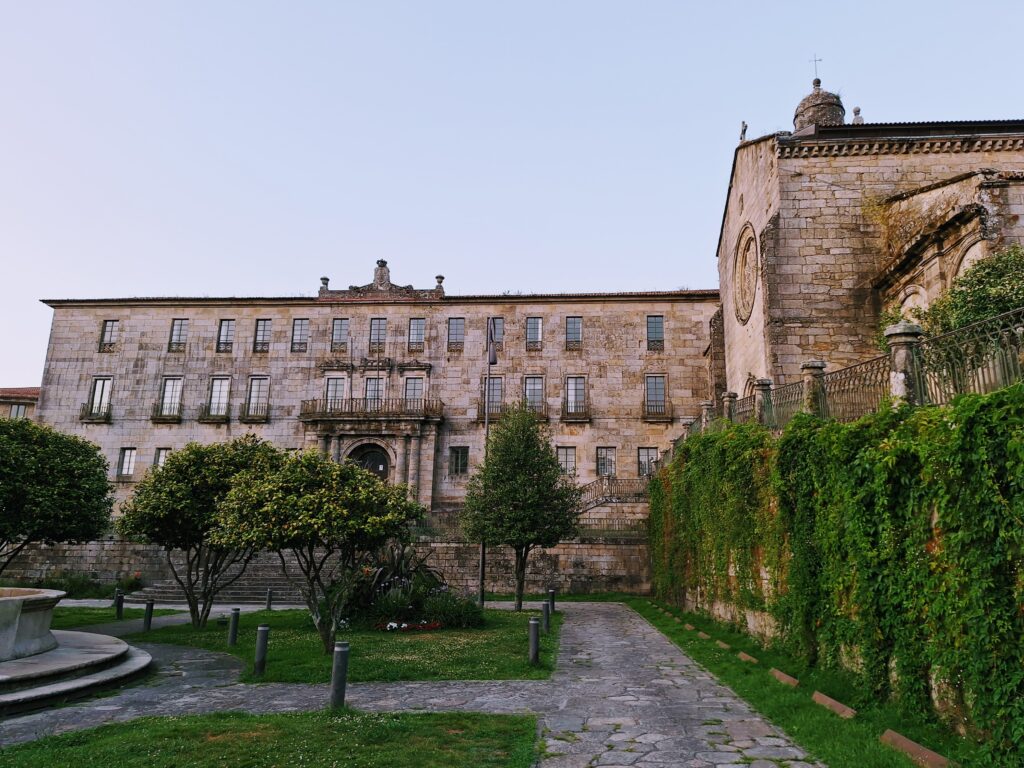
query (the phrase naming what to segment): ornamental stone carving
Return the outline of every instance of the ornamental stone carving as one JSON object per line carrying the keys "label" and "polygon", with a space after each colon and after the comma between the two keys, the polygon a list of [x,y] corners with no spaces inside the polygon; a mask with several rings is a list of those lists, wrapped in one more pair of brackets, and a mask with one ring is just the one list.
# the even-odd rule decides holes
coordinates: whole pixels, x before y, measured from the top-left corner
{"label": "ornamental stone carving", "polygon": [[749,319],[753,309],[759,270],[757,240],[753,229],[749,223],[744,226],[739,237],[735,254],[734,269],[734,306],[736,318],[741,324],[745,324]]}

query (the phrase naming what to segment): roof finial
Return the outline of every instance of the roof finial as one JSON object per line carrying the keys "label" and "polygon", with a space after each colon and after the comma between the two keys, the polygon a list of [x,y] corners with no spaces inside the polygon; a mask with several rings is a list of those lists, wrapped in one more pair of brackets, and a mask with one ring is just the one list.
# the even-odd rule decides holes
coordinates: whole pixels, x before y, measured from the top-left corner
{"label": "roof finial", "polygon": [[861,107],[854,107],[853,112],[854,116],[852,122],[859,125],[864,123],[864,119],[861,115]]}
{"label": "roof finial", "polygon": [[818,71],[818,63],[822,62],[824,59],[818,58],[816,54],[812,54],[812,60],[809,61],[814,65],[815,82],[814,80],[815,87],[820,87],[820,83]]}
{"label": "roof finial", "polygon": [[740,142],[746,141],[746,134],[748,126],[746,122],[742,120],[741,125],[740,138]]}

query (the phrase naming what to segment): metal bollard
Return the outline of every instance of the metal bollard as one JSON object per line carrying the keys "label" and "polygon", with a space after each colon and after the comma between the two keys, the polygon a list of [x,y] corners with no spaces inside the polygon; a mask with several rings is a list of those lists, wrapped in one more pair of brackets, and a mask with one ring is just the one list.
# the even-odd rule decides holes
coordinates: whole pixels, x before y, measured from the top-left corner
{"label": "metal bollard", "polygon": [[548,589],[548,600],[550,608],[551,613],[554,613],[556,609],[555,602],[555,589]]}
{"label": "metal bollard", "polygon": [[550,633],[550,604],[546,602],[542,604],[542,629],[545,635]]}
{"label": "metal bollard", "polygon": [[148,633],[151,629],[154,607],[154,600],[150,599],[146,601],[143,623],[143,631]]}
{"label": "metal bollard", "polygon": [[237,644],[240,613],[240,608],[232,608],[231,613],[228,634],[228,646],[236,646]]}
{"label": "metal bollard", "polygon": [[350,651],[350,642],[336,642],[334,648],[330,700],[330,707],[335,709],[344,707],[346,690],[348,664]]}
{"label": "metal bollard", "polygon": [[539,636],[540,620],[535,617],[529,619],[529,664],[534,665],[539,664]]}
{"label": "metal bollard", "polygon": [[123,620],[124,614],[124,593],[119,587],[115,591],[114,602],[116,620]]}
{"label": "metal bollard", "polygon": [[273,594],[273,590],[268,587],[266,595],[266,601],[265,610],[270,611],[272,610]]}
{"label": "metal bollard", "polygon": [[265,674],[267,661],[269,625],[259,625],[257,629],[256,645],[253,671],[255,676],[261,676]]}

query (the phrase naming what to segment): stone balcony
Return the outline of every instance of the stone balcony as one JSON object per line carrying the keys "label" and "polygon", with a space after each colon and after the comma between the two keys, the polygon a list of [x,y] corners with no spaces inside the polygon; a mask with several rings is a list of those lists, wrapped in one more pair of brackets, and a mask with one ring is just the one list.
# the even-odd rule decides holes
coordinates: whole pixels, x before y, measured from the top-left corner
{"label": "stone balcony", "polygon": [[439,419],[443,417],[444,402],[436,399],[418,398],[340,398],[328,399],[302,400],[300,408],[299,419],[305,422],[316,421],[351,421],[356,420],[404,418],[419,419]]}

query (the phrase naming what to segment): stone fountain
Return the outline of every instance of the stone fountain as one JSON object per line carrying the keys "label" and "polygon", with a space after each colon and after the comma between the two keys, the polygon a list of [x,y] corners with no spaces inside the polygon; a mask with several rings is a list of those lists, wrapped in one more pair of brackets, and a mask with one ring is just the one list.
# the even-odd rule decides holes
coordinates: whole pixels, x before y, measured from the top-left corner
{"label": "stone fountain", "polygon": [[0,715],[55,704],[119,683],[143,671],[151,662],[150,655],[113,637],[99,634],[50,629],[54,608],[67,593],[55,590],[16,588],[0,588]]}

